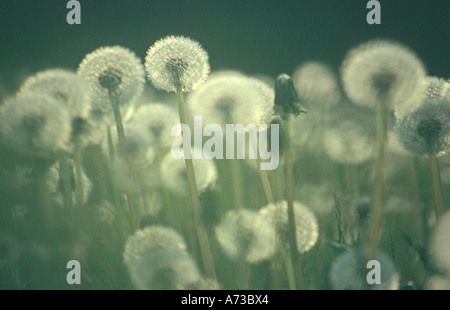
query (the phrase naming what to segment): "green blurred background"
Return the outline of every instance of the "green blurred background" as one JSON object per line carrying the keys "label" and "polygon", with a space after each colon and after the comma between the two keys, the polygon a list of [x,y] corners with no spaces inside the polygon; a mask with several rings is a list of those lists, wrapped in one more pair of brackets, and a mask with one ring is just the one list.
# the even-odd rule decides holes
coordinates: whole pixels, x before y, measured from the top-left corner
{"label": "green blurred background", "polygon": [[381,0],[381,25],[367,25],[366,18],[368,11],[365,0],[347,0],[343,1],[327,0],[278,0],[167,0],[163,1],[145,0],[81,0],[81,25],[67,25],[66,16],[69,11],[66,7],[67,0],[1,0],[0,5],[0,84],[10,92],[15,90],[25,75],[51,67],[63,67],[75,69],[86,53],[105,45],[121,45],[129,48],[142,58],[150,45],[161,37],[171,34],[188,36],[200,42],[208,52],[212,69],[238,69],[250,74],[267,74],[274,76],[281,72],[292,73],[295,67],[304,61],[313,60],[325,61],[336,69],[350,47],[372,38],[388,38],[397,40],[413,49],[424,62],[430,75],[448,78],[450,69],[448,59],[450,43],[448,36],[450,28],[450,0]]}

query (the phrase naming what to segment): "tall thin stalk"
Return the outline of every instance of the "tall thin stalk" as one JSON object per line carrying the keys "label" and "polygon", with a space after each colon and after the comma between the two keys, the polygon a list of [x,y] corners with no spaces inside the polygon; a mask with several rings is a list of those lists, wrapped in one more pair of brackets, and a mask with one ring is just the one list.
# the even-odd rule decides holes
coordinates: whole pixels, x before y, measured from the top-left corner
{"label": "tall thin stalk", "polygon": [[[184,133],[183,135],[183,145],[185,162],[190,194],[191,204],[195,227],[199,244],[201,254],[206,274],[208,278],[215,280],[216,278],[215,270],[211,251],[207,234],[201,218],[201,206],[196,181],[189,141]],[[180,120],[180,124],[187,124],[183,92],[181,85],[177,85],[177,101]]]}
{"label": "tall thin stalk", "polygon": [[384,178],[385,156],[385,149],[387,134],[387,105],[385,102],[381,102],[377,105],[376,116],[376,148],[374,172],[375,173],[374,178],[373,193],[371,205],[371,221],[369,231],[369,243],[368,260],[375,259],[379,244],[381,235],[382,223],[382,208],[384,192]]}
{"label": "tall thin stalk", "polygon": [[436,221],[439,222],[442,216],[445,211],[445,204],[443,195],[441,182],[438,163],[437,158],[435,154],[430,154],[429,156],[431,172],[432,182],[432,187],[435,210]]}
{"label": "tall thin stalk", "polygon": [[[126,140],[120,109],[115,95],[110,93],[109,95],[110,99],[113,109],[118,137],[119,148],[122,158],[127,166],[127,170],[130,171],[130,163],[126,149]],[[136,231],[139,225],[138,222],[138,217],[136,204],[136,200],[134,192],[129,186],[125,186],[126,196],[127,194],[127,200],[130,216],[130,223],[132,232]],[[133,183],[131,187],[135,185]]]}

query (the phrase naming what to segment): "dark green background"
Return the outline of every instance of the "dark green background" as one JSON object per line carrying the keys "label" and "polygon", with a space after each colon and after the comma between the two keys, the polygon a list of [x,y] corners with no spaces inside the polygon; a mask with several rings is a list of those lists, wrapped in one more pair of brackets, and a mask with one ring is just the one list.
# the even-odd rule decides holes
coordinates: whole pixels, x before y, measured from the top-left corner
{"label": "dark green background", "polygon": [[408,46],[418,54],[427,67],[428,74],[449,78],[449,66],[450,0],[381,0],[381,25],[367,25],[366,20],[366,0],[298,0],[294,1],[280,0],[260,1],[252,0],[169,0],[165,1],[139,0],[81,0],[82,25],[67,25],[66,20],[66,0],[1,0],[0,5],[0,82],[10,89],[16,88],[19,79],[12,78],[19,72],[24,74],[52,67],[63,67],[75,69],[86,53],[104,45],[121,45],[133,50],[142,60],[149,46],[161,37],[171,34],[176,34],[188,36],[200,42],[208,52],[212,69],[238,69],[251,74],[263,73],[275,76],[281,72],[291,73],[298,64],[310,60],[325,61],[337,69],[348,49],[357,44],[373,38],[385,38],[394,39]]}

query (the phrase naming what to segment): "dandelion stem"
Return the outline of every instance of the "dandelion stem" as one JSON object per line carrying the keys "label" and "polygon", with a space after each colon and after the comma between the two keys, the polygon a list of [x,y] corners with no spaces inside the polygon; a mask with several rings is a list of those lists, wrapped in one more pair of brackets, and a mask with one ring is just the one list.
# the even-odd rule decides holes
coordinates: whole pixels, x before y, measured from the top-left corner
{"label": "dandelion stem", "polygon": [[65,207],[69,210],[71,209],[73,205],[72,194],[72,188],[70,172],[69,173],[68,157],[66,153],[62,153],[60,161],[59,163],[60,169],[60,175],[62,183],[64,208]]}
{"label": "dandelion stem", "polygon": [[385,155],[385,148],[387,133],[387,106],[386,102],[381,102],[377,105],[376,118],[376,148],[374,172],[375,173],[374,178],[373,193],[371,205],[371,221],[369,231],[369,245],[368,260],[375,259],[380,239],[382,222],[382,208],[384,192],[384,177]]}
{"label": "dandelion stem", "polygon": [[[129,171],[130,164],[128,156],[126,149],[126,140],[121,114],[117,100],[116,96],[110,93],[110,100],[113,108],[115,119],[116,126],[118,137],[119,148],[123,159]],[[126,186],[125,190],[126,192],[127,200],[130,216],[130,222],[132,233],[138,229],[138,219],[136,203],[136,199],[133,190],[131,189],[134,185],[133,183],[132,186]]]}
{"label": "dandelion stem", "polygon": [[[189,186],[191,202],[195,225],[201,254],[206,274],[208,278],[215,280],[216,278],[213,260],[207,234],[201,219],[201,206],[196,182],[194,169],[191,154],[190,145],[185,134],[183,134],[183,145],[185,162],[187,175]],[[177,87],[177,96],[178,108],[180,120],[180,124],[187,124],[186,119],[186,115],[184,103],[184,98],[182,89],[179,84]]]}
{"label": "dandelion stem", "polygon": [[290,250],[290,262],[292,265],[292,269],[294,280],[295,287],[292,287],[292,289],[302,289],[301,285],[300,276],[300,270],[298,264],[299,261],[298,256],[296,234],[294,203],[293,174],[293,151],[290,146],[290,121],[288,115],[284,122],[286,139],[285,164],[286,197],[288,213],[288,230]]}
{"label": "dandelion stem", "polygon": [[436,220],[438,223],[442,216],[445,211],[445,204],[443,195],[438,162],[437,158],[435,154],[430,154],[429,157],[431,170],[432,184],[432,188],[435,207],[435,212]]}
{"label": "dandelion stem", "polygon": [[265,195],[268,203],[270,203],[270,204],[274,203],[274,199],[272,191],[268,177],[266,171],[261,169],[261,160],[258,153],[256,160],[257,166],[257,167]]}
{"label": "dandelion stem", "polygon": [[82,149],[81,144],[78,137],[75,141],[74,158],[75,167],[76,181],[75,187],[76,195],[76,200],[77,206],[81,205],[83,201],[84,195],[83,181],[82,168]]}

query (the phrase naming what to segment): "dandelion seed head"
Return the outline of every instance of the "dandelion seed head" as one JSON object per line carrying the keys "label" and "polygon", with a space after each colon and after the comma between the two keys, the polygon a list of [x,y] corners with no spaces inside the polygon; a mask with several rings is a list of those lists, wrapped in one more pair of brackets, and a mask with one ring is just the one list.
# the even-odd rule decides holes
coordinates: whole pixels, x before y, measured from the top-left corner
{"label": "dandelion seed head", "polygon": [[[173,192],[182,195],[188,194],[189,185],[187,178],[185,162],[183,159],[175,159],[172,155],[172,153],[168,153],[162,160],[160,165],[162,181],[165,186]],[[217,174],[217,169],[213,160],[203,157],[200,159],[193,159],[193,163],[197,186],[198,190],[201,192],[209,188],[212,188],[216,183],[218,175]],[[192,154],[195,154],[195,148],[192,148]]]}
{"label": "dandelion seed head", "polygon": [[7,100],[0,110],[0,127],[1,139],[6,146],[20,154],[27,156],[32,156],[50,158],[58,151],[66,149],[71,133],[69,112],[66,107],[62,105],[55,99],[47,95],[30,92],[23,92]]}
{"label": "dandelion seed head", "polygon": [[369,269],[366,268],[367,262],[366,256],[367,254],[367,249],[357,248],[351,248],[351,249],[340,255],[333,261],[329,274],[331,287],[335,290],[365,290],[370,289],[393,290],[399,289],[399,275],[391,258],[383,253],[379,253],[376,255],[376,259],[380,264],[380,284],[368,285],[366,278]]}
{"label": "dandelion seed head", "polygon": [[384,40],[372,40],[356,47],[349,51],[342,64],[341,73],[342,83],[345,91],[349,99],[356,104],[372,108],[379,104],[388,104],[392,110],[402,113],[415,108],[420,101],[423,89],[423,83],[425,76],[425,69],[419,58],[411,51],[406,47],[396,42]]}
{"label": "dandelion seed head", "polygon": [[88,117],[90,110],[90,89],[86,81],[74,72],[63,69],[49,69],[35,74],[27,78],[22,85],[18,93],[29,92],[47,94],[54,98],[67,107],[73,121],[74,119],[80,118],[84,119]]}
{"label": "dandelion seed head", "polygon": [[320,62],[311,61],[298,66],[293,73],[292,78],[300,100],[306,107],[319,105],[328,106],[336,104],[341,98],[341,94],[337,77],[331,68],[325,64]]}
{"label": "dandelion seed head", "polygon": [[132,281],[136,288],[142,290],[186,290],[196,286],[201,279],[201,275],[195,262],[190,255],[186,251],[178,249],[156,249],[142,254],[133,264],[127,264],[128,270]]}
{"label": "dandelion seed head", "polygon": [[418,109],[411,113],[403,115],[397,122],[395,130],[398,139],[401,145],[408,151],[417,156],[421,156],[429,154],[434,154],[438,156],[442,155],[450,150],[450,103],[441,99],[426,99]]}
{"label": "dandelion seed head", "polygon": [[149,79],[156,88],[164,90],[168,92],[176,92],[178,86],[181,86],[182,91],[189,92],[194,90],[204,83],[208,76],[210,69],[207,53],[199,43],[189,38],[181,36],[168,36],[155,42],[148,50],[145,59],[145,67]]}
{"label": "dandelion seed head", "polygon": [[216,227],[215,232],[216,238],[225,254],[233,260],[243,259],[250,263],[257,263],[270,258],[275,253],[277,240],[276,237],[275,228],[271,222],[254,211],[245,209],[238,210],[240,211],[232,210],[227,212]]}
{"label": "dandelion seed head", "polygon": [[98,222],[99,223],[107,225],[111,225],[113,224],[116,217],[116,211],[114,205],[109,201],[105,199],[102,199],[101,201],[96,204],[92,206],[92,210],[94,221]]}
{"label": "dandelion seed head", "polygon": [[367,132],[366,128],[356,121],[348,120],[344,120],[327,129],[324,133],[323,140],[325,151],[330,157],[338,162],[348,164],[360,164],[365,162],[371,158],[374,146],[373,139]]}
{"label": "dandelion seed head", "polygon": [[[318,221],[314,213],[307,207],[298,201],[294,201],[294,207],[297,245],[297,249],[299,253],[308,252],[316,243],[319,236],[319,230]],[[287,216],[288,209],[287,202],[284,200],[265,206],[258,212],[264,217],[274,224],[280,241],[286,246],[289,244],[288,240],[288,214]]]}
{"label": "dandelion seed head", "polygon": [[[445,79],[433,76],[426,76],[424,80],[424,85],[423,98],[426,99],[438,99],[445,98],[445,94],[449,91],[450,87],[450,82],[445,80]],[[447,100],[450,99],[450,98],[447,98]]]}
{"label": "dandelion seed head", "polygon": [[269,86],[264,82],[252,77],[249,77],[237,71],[219,71],[213,73],[201,88],[190,94],[186,99],[187,105],[187,110],[194,115],[201,115],[205,122],[218,124],[224,126],[227,124],[254,124],[257,126],[260,124],[269,124],[273,117],[274,98],[275,94],[273,88]]}
{"label": "dandelion seed head", "polygon": [[162,103],[150,103],[139,107],[130,122],[134,126],[142,128],[149,136],[150,143],[158,147],[166,147],[171,145],[179,137],[171,137],[171,131],[173,126],[179,124],[179,115],[175,108]]}
{"label": "dandelion seed head", "polygon": [[124,110],[130,107],[143,92],[145,80],[145,72],[141,61],[134,53],[126,48],[119,46],[108,46],[99,48],[86,55],[78,67],[77,74],[87,81],[92,91],[92,105],[93,115],[104,116],[110,116],[112,113],[111,96],[117,99],[116,103]]}
{"label": "dandelion seed head", "polygon": [[149,251],[174,249],[179,250],[186,250],[187,246],[182,236],[178,232],[171,228],[162,226],[148,226],[137,231],[127,239],[123,255],[123,260],[126,266],[133,266],[138,261],[139,261],[142,255]]}

